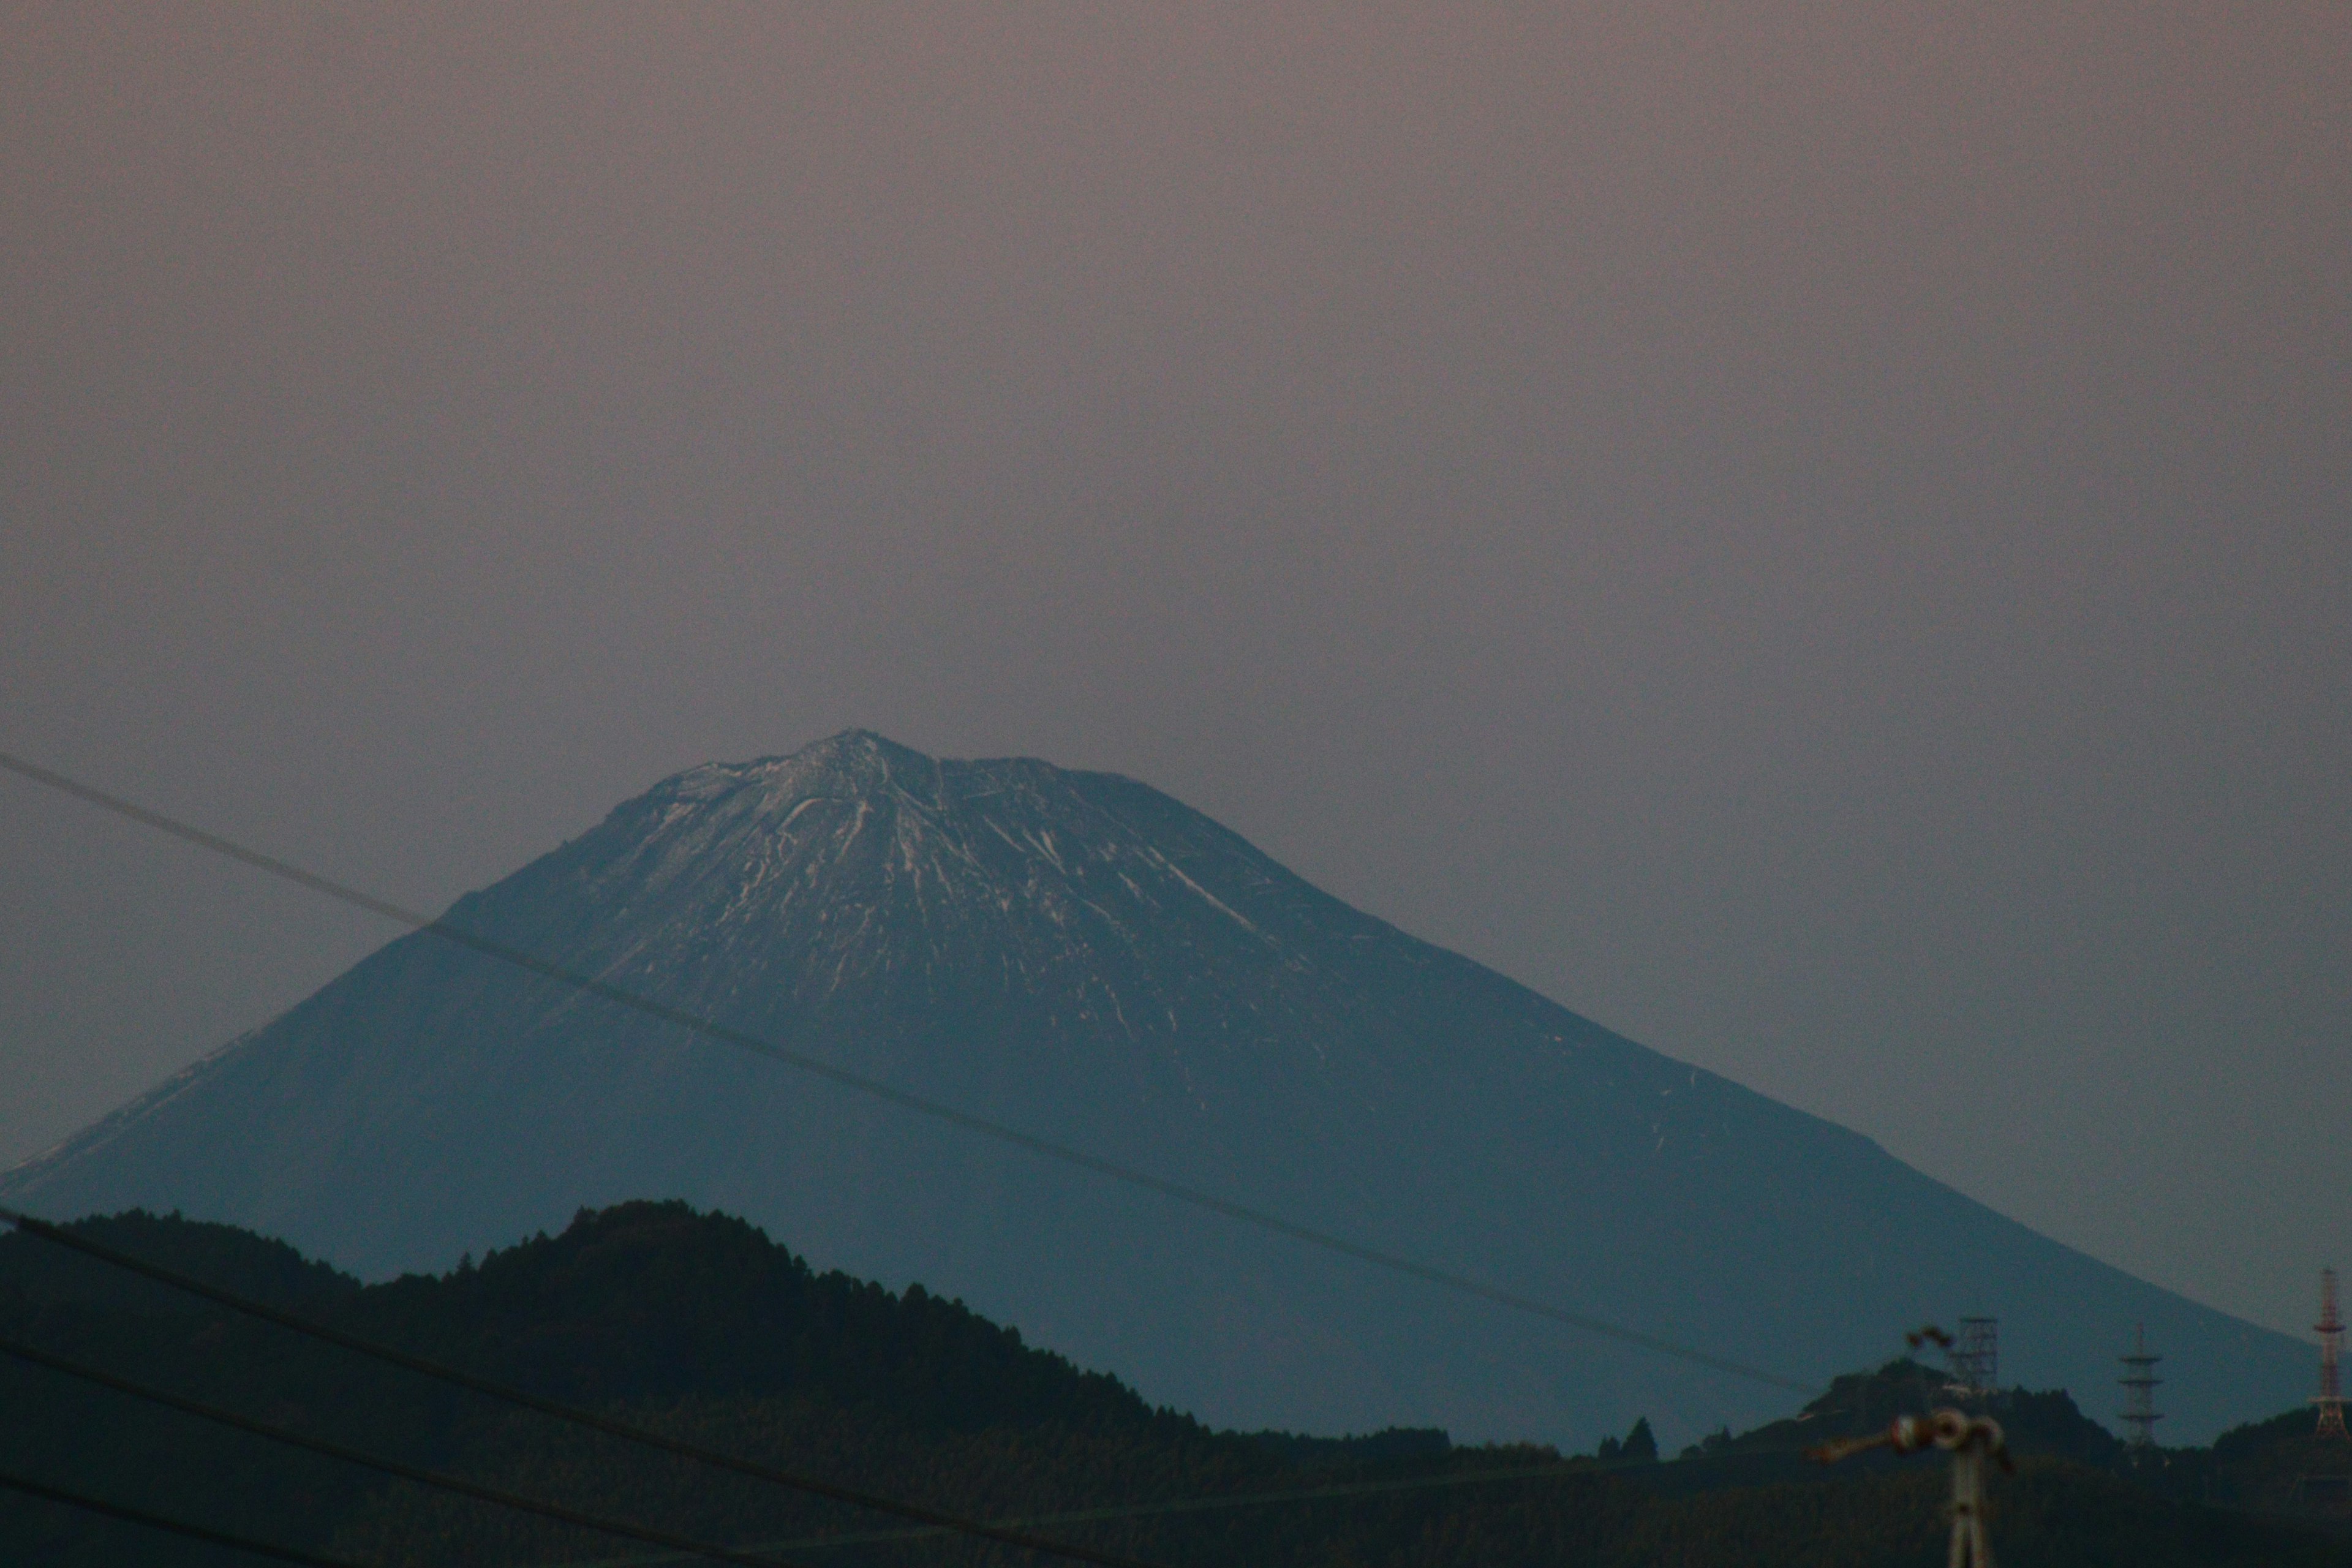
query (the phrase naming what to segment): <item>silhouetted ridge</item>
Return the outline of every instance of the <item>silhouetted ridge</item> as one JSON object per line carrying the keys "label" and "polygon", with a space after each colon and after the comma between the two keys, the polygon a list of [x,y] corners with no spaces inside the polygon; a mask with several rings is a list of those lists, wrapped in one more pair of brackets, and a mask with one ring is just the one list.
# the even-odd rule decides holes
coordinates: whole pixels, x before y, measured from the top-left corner
{"label": "silhouetted ridge", "polygon": [[[77,1221],[71,1228],[109,1247],[186,1273],[264,1302],[295,1310],[320,1310],[348,1300],[361,1289],[359,1281],[322,1262],[310,1259],[284,1242],[258,1237],[240,1227],[135,1211]],[[209,1309],[183,1293],[10,1230],[0,1231],[0,1291],[12,1291],[42,1307],[101,1307],[162,1314],[202,1312]]]}
{"label": "silhouetted ridge", "polygon": [[682,1394],[789,1394],[887,1407],[897,1419],[955,1430],[1057,1421],[1148,1420],[1149,1406],[1112,1377],[1078,1371],[1064,1357],[1024,1345],[1018,1330],[995,1324],[915,1283],[899,1293],[837,1271],[822,1273],[746,1222],[667,1201],[581,1212],[559,1235],[530,1238],[442,1276],[407,1276],[366,1291],[352,1321],[437,1342],[497,1345],[499,1374],[531,1390],[574,1403],[660,1399]]}
{"label": "silhouetted ridge", "polygon": [[[215,1282],[257,1272],[308,1295],[305,1310],[428,1358],[475,1368],[745,1459],[976,1517],[1089,1513],[1055,1528],[1097,1548],[1178,1568],[1234,1563],[1309,1568],[1451,1568],[1464,1562],[1737,1564],[1833,1562],[1853,1568],[1903,1568],[1931,1554],[1947,1484],[1936,1462],[1879,1457],[1828,1470],[1802,1459],[1799,1447],[1931,1394],[1937,1374],[1906,1363],[1842,1379],[1810,1417],[1711,1443],[1706,1458],[1659,1464],[1646,1421],[1601,1446],[1605,1466],[1537,1445],[1455,1447],[1442,1430],[1393,1430],[1349,1438],[1223,1432],[1146,1404],[1115,1378],[1024,1346],[1019,1335],[917,1286],[899,1291],[811,1267],[746,1223],[673,1204],[631,1204],[601,1211],[452,1270],[362,1288],[244,1231],[129,1215],[80,1227],[125,1248],[169,1250],[175,1267]],[[868,1513],[796,1492],[744,1484],[185,1299],[176,1308],[48,1298],[37,1239],[0,1243],[0,1337],[367,1453],[714,1541],[795,1542],[889,1528]],[[152,1510],[352,1561],[389,1564],[613,1561],[625,1542],[398,1483],[0,1357],[0,1407],[35,1417],[0,1423],[0,1471],[53,1476]],[[2309,1431],[2309,1413],[2234,1434],[2223,1447],[2127,1461],[2109,1437],[2094,1465],[2050,1457],[2085,1448],[2087,1427],[2063,1394],[2004,1394],[2022,1471],[1994,1482],[1998,1549],[2014,1563],[2131,1562],[2138,1568],[2346,1568],[2352,1546],[2192,1505],[2200,1495],[2273,1500],[2310,1465],[2282,1427]],[[0,1561],[62,1568],[209,1568],[216,1553],[0,1492]],[[961,1543],[925,1538],[910,1547],[924,1562],[982,1562]],[[896,1563],[908,1547],[865,1553],[834,1542],[822,1561]]]}

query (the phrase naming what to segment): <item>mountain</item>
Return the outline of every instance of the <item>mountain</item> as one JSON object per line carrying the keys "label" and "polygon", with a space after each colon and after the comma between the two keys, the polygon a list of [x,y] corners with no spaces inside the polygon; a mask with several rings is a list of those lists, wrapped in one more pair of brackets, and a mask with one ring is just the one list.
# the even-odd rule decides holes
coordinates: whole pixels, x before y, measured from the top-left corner
{"label": "mountain", "polygon": [[[2139,1322],[2168,1356],[2168,1435],[2192,1439],[2299,1397],[2310,1358],[2296,1342],[2196,1305],[2036,1235],[1896,1162],[1869,1141],[1630,1042],[1469,960],[1423,942],[1316,889],[1227,829],[1139,782],[1024,760],[944,763],[855,731],[781,758],[690,769],[618,807],[601,826],[448,910],[445,923],[932,1100],[1577,1311],[1811,1381],[1885,1359],[1906,1329],[1969,1312],[1999,1315],[2009,1378],[2073,1388],[2104,1409],[2123,1339]],[[0,1181],[0,1200],[58,1217],[142,1205],[254,1226],[365,1276],[428,1268],[623,1199],[673,1196],[748,1215],[830,1268],[947,1290],[1086,1364],[1118,1366],[1147,1395],[1223,1426],[1341,1431],[1410,1425],[1583,1443],[1648,1414],[1669,1441],[1788,1413],[1797,1396],[1404,1278],[1010,1148],[422,932],[394,941],[300,1005]]]}

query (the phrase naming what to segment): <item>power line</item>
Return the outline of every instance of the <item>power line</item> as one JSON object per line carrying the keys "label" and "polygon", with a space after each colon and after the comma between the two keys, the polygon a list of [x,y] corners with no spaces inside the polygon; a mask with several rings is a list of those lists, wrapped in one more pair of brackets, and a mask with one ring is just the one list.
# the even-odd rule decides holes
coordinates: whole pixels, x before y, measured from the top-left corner
{"label": "power line", "polygon": [[1316,1228],[911,1092],[586,974],[410,910],[2,752],[0,769],[287,881],[664,1022],[802,1070],[846,1089],[1068,1165],[1412,1279],[1658,1353],[1783,1390],[1811,1395],[1820,1390],[1814,1384],[1565,1308]]}
{"label": "power line", "polygon": [[[1066,1511],[1003,1521],[1021,1525],[1052,1526],[1217,1511],[1534,1479],[1573,1479],[1660,1468],[1661,1460],[1555,1460],[1543,1464],[1481,1468],[1298,1488],[1195,1497]],[[797,1538],[789,1542],[761,1542],[753,1550],[814,1551],[857,1545],[905,1542],[936,1538],[940,1532],[930,1529],[901,1529]],[[634,1556],[568,1563],[556,1568],[651,1568],[678,1560],[670,1556]],[[1693,1467],[1756,1458],[1755,1454],[1699,1456],[1671,1461],[1676,1467]]]}
{"label": "power line", "polygon": [[1,1338],[0,1353],[103,1388],[291,1447],[418,1484],[587,1529],[667,1548],[682,1554],[759,1568],[789,1568],[782,1561],[769,1553],[710,1543],[688,1536],[593,1515],[429,1469],[375,1456],[329,1440],[302,1434],[201,1402],[147,1386]]}
{"label": "power line", "polygon": [[0,1473],[0,1488],[199,1542],[311,1568],[363,1568],[351,1562],[222,1531],[6,1473]]}
{"label": "power line", "polygon": [[[667,1553],[574,1562],[564,1568],[636,1568],[700,1557],[767,1568],[790,1568],[776,1553],[936,1539],[957,1532],[944,1526],[835,1533],[730,1548],[604,1518],[361,1451],[121,1377],[0,1336],[0,1354],[139,1400],[402,1479],[566,1523],[671,1549]],[[1551,1460],[1541,1464],[1460,1469],[1448,1472],[1100,1507],[993,1522],[995,1528],[1013,1530],[1221,1511],[1533,1479],[1574,1479],[1657,1468],[1658,1460],[1646,1459],[1607,1461]]]}
{"label": "power line", "polygon": [[505,1384],[325,1325],[125,1253],[9,1208],[0,1206],[0,1219],[37,1237],[301,1334],[469,1391],[583,1427],[785,1488],[1036,1552],[1097,1564],[1098,1568],[1159,1568],[1156,1564],[1047,1538],[762,1465]]}

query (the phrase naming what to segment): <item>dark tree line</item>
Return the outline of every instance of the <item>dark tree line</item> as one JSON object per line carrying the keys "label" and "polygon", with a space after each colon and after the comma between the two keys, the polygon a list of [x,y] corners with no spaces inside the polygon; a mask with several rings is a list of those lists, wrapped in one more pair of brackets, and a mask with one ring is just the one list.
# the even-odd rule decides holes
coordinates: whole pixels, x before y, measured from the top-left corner
{"label": "dark tree line", "polygon": [[[1832,1424],[1919,1396],[1927,1374],[1904,1362],[1837,1384],[1804,1419],[1713,1440],[1680,1462],[1662,1462],[1646,1421],[1587,1458],[1531,1447],[1455,1447],[1439,1431],[1397,1431],[1349,1439],[1214,1431],[918,1287],[899,1293],[808,1265],[743,1222],[669,1204],[614,1207],[444,1274],[364,1287],[275,1242],[228,1227],[132,1214],[82,1223],[93,1238],[360,1333],[763,1462],[976,1517],[1034,1519],[1103,1508],[1440,1477],[1451,1484],[1040,1526],[1045,1532],[1183,1568],[1448,1568],[1459,1564],[1892,1567],[1939,1561],[1941,1476],[1932,1464],[1865,1461],[1827,1476],[1797,1457]],[[1008,1548],[918,1532],[898,1521],[770,1489],[514,1410],[197,1302],[18,1235],[0,1239],[0,1332],[129,1377],[390,1457],[709,1540],[776,1544],[793,1562],[854,1568],[1036,1562]],[[646,1547],[390,1480],[0,1359],[0,1466],[210,1525],[374,1564],[525,1564],[642,1559]],[[2029,1459],[1995,1494],[1997,1540],[2006,1564],[2352,1564],[2352,1544],[2206,1505],[2231,1486],[2258,1493],[2282,1449],[2258,1427],[2143,1473],[2063,1395],[2013,1395],[2004,1415]],[[225,1565],[241,1559],[18,1497],[0,1495],[0,1563]]]}

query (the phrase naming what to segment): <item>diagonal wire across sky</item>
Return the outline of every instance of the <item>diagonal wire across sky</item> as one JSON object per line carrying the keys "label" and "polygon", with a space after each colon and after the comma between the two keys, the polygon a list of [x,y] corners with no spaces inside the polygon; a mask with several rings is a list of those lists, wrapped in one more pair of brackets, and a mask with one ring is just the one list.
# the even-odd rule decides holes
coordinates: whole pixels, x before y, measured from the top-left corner
{"label": "diagonal wire across sky", "polygon": [[577,971],[407,908],[6,752],[0,752],[1,770],[294,885],[719,1043],[782,1063],[844,1089],[1080,1170],[1400,1275],[1571,1328],[1774,1388],[1810,1395],[1820,1392],[1818,1384],[1574,1310],[1313,1226],[888,1084],[769,1039]]}

